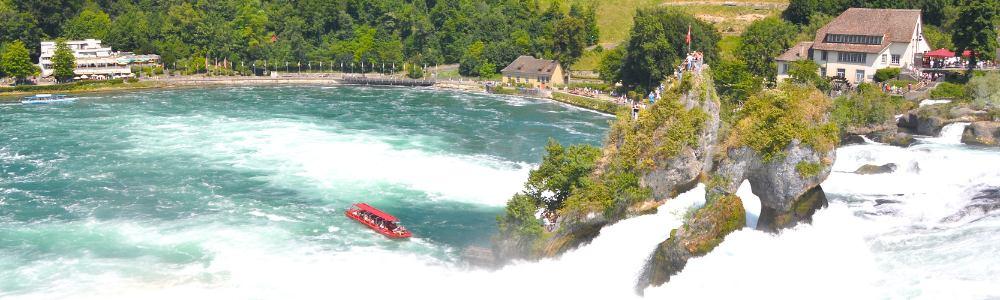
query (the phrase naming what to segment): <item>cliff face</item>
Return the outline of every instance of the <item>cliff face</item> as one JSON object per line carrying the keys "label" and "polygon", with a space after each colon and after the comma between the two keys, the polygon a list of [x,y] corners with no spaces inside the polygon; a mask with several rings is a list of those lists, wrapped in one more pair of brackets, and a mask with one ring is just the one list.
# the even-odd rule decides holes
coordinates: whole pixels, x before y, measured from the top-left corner
{"label": "cliff face", "polygon": [[757,229],[768,231],[773,231],[794,225],[797,221],[808,220],[812,211],[804,211],[799,215],[793,215],[788,218],[779,217],[796,211],[797,201],[809,192],[819,188],[819,184],[827,178],[832,169],[832,163],[835,158],[835,150],[818,152],[810,147],[804,146],[797,140],[793,140],[783,152],[783,158],[766,161],[755,151],[747,146],[730,150],[728,155],[714,172],[715,176],[720,176],[725,179],[724,184],[713,188],[709,193],[734,194],[744,180],[749,180],[753,193],[760,198],[762,210]]}
{"label": "cliff face", "polygon": [[[523,258],[533,259],[558,255],[567,250],[588,242],[598,235],[601,228],[622,219],[654,211],[657,206],[703,182],[708,186],[705,205],[654,249],[637,285],[639,291],[650,285],[662,284],[683,268],[689,258],[707,254],[730,233],[744,227],[745,214],[741,200],[734,195],[740,183],[748,179],[754,194],[760,198],[762,209],[757,229],[775,231],[809,221],[816,210],[827,205],[820,185],[829,174],[834,160],[839,131],[829,120],[830,99],[814,88],[786,85],[748,99],[732,124],[723,124],[720,118],[720,102],[708,70],[700,74],[686,74],[685,82],[672,81],[663,99],[640,113],[637,119],[623,113],[612,126],[594,173],[583,187],[573,192],[559,212],[557,229],[542,234],[534,240],[529,250],[498,249],[500,259]],[[499,245],[519,237],[501,234]]]}

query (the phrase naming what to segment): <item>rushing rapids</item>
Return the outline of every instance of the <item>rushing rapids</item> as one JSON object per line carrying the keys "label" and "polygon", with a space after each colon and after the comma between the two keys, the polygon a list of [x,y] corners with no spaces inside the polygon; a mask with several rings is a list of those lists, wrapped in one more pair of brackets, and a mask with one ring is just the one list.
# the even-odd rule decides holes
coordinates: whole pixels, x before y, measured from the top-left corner
{"label": "rushing rapids", "polygon": [[[594,241],[556,258],[514,263],[497,270],[469,269],[457,254],[464,246],[486,244],[505,199],[520,188],[529,168],[539,160],[545,139],[552,136],[564,143],[600,143],[608,117],[547,102],[420,90],[308,87],[304,88],[247,88],[163,91],[83,97],[77,104],[55,107],[0,106],[0,288],[0,298],[48,299],[53,298],[322,298],[365,295],[377,287],[383,296],[492,299],[553,297],[585,299],[634,297],[633,284],[650,251],[694,208],[704,204],[705,190],[701,185],[669,201],[654,214],[627,219],[603,229]],[[986,298],[1000,296],[995,287],[1000,285],[1000,214],[990,209],[989,191],[1000,185],[1000,151],[957,144],[964,124],[951,124],[937,137],[921,138],[919,144],[906,148],[869,143],[838,148],[834,171],[823,185],[831,205],[815,214],[812,222],[773,234],[747,228],[732,233],[711,254],[693,259],[666,285],[646,289],[645,298],[735,298],[760,293],[772,298]],[[360,197],[394,210],[419,237],[403,243],[386,240],[342,217],[343,209]],[[753,226],[760,206],[743,185],[738,193],[745,202],[748,226]],[[893,173],[866,175],[852,173],[864,164],[899,166]],[[369,263],[393,267],[390,277]]]}

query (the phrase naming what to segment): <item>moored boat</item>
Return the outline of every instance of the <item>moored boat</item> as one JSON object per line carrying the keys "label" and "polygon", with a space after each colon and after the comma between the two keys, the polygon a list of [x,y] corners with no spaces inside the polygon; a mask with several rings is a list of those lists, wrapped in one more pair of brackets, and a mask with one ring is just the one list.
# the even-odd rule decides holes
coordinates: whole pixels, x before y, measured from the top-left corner
{"label": "moored boat", "polygon": [[21,101],[22,104],[37,104],[60,103],[72,102],[78,99],[74,97],[67,97],[66,95],[56,94],[36,94],[38,95],[24,97]]}
{"label": "moored boat", "polygon": [[412,233],[400,224],[397,218],[387,213],[381,211],[365,203],[357,203],[345,211],[345,215],[390,238],[408,238],[412,236]]}

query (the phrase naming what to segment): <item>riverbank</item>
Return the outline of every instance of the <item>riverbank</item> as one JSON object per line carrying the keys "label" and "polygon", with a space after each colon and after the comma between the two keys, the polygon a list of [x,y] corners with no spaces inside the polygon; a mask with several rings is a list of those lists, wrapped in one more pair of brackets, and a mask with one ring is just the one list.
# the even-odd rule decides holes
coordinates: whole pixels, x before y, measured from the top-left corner
{"label": "riverbank", "polygon": [[[0,103],[11,103],[18,102],[20,97],[36,94],[45,93],[80,94],[99,92],[188,87],[227,86],[291,85],[346,85],[341,79],[343,74],[335,73],[308,73],[274,77],[256,76],[176,76],[147,78],[134,82],[130,82],[119,80],[112,80],[96,82],[79,82],[67,84],[9,87],[7,92],[0,90]],[[555,92],[549,97],[539,98],[556,101],[578,107],[609,114],[615,114],[619,108],[616,104],[602,100]],[[486,91],[481,82],[470,80],[446,80],[435,83],[432,88],[452,91],[481,93]],[[520,96],[533,97],[529,95],[517,95]]]}

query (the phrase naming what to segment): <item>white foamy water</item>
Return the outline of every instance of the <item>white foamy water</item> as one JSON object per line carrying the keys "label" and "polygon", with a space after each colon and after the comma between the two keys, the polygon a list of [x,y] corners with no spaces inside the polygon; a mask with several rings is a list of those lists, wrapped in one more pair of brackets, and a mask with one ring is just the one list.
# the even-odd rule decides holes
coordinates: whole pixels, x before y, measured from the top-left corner
{"label": "white foamy water", "polygon": [[955,123],[949,124],[943,127],[938,137],[922,137],[917,139],[928,143],[939,144],[945,144],[960,145],[962,135],[965,129],[970,123],[964,122],[959,122]]}
{"label": "white foamy water", "polygon": [[940,100],[928,99],[924,99],[926,100],[922,100],[919,104],[919,107],[930,106],[928,105],[944,104],[949,103],[952,101],[950,100]]}
{"label": "white foamy water", "polygon": [[[494,157],[458,155],[432,152],[409,145],[398,146],[391,144],[405,138],[371,132],[352,132],[299,121],[279,120],[258,121],[215,117],[185,117],[147,120],[135,130],[134,141],[138,146],[137,155],[194,155],[207,158],[220,166],[262,172],[266,179],[276,185],[303,191],[309,191],[322,198],[333,196],[361,197],[374,184],[388,184],[425,192],[433,199],[444,199],[496,206],[504,205],[507,198],[496,195],[510,195],[520,190],[531,166],[525,163],[505,161]],[[419,147],[423,140],[430,137],[408,136],[406,142]]]}
{"label": "white foamy water", "polygon": [[[707,256],[690,260],[685,269],[664,286],[646,289],[646,297],[651,299],[696,297],[703,299],[745,298],[749,295],[765,295],[770,299],[902,299],[979,299],[1000,297],[1000,259],[995,254],[1000,252],[1000,219],[995,212],[983,218],[974,216],[954,222],[941,220],[963,209],[975,194],[985,186],[1000,186],[1000,151],[971,148],[955,144],[954,139],[962,124],[952,124],[939,138],[925,139],[927,143],[904,148],[873,144],[848,146],[838,149],[834,171],[823,186],[831,201],[830,207],[817,212],[811,225],[803,224],[775,235],[747,229],[730,234],[722,244]],[[851,173],[862,165],[896,163],[898,169],[892,174],[860,175]],[[875,200],[899,201],[875,207]]]}
{"label": "white foamy water", "polygon": [[[651,249],[668,237],[670,230],[679,226],[684,215],[690,210],[704,204],[704,185],[699,186],[662,206],[655,214],[628,219],[602,229],[601,234],[589,245],[566,253],[562,257],[534,262],[518,262],[495,271],[471,270],[445,263],[429,256],[375,247],[355,247],[348,251],[332,253],[320,247],[292,243],[289,236],[281,230],[270,228],[232,228],[207,224],[193,229],[167,234],[132,224],[114,224],[117,233],[155,245],[195,242],[213,257],[203,265],[191,265],[157,275],[160,279],[156,283],[107,273],[94,277],[82,275],[73,276],[78,282],[60,281],[59,288],[38,294],[26,295],[26,299],[41,299],[67,297],[78,299],[169,299],[186,298],[321,299],[371,296],[374,290],[382,298],[433,297],[443,299],[465,299],[472,296],[478,299],[501,299],[519,297],[531,299],[568,297],[577,299],[638,297],[630,292]],[[408,248],[420,247],[420,239],[403,244]],[[91,286],[105,287],[100,289],[87,289]]]}
{"label": "white foamy water", "polygon": [[[1000,152],[974,149],[948,144],[924,144],[906,148],[867,144],[840,148],[832,176],[823,185],[831,199],[831,206],[816,213],[813,223],[771,234],[746,228],[730,235],[711,254],[690,260],[686,268],[665,285],[645,289],[645,299],[689,298],[710,299],[743,298],[764,295],[771,299],[857,299],[908,298],[939,299],[975,299],[999,296],[1000,260],[993,254],[1000,250],[1000,220],[993,217],[974,222],[943,223],[940,219],[961,209],[976,186],[1000,182]],[[110,287],[97,290],[77,289],[72,298],[90,299],[127,298],[277,298],[322,299],[333,297],[365,297],[375,290],[381,297],[400,298],[412,297],[504,299],[519,298],[619,299],[638,298],[631,290],[648,254],[680,224],[686,212],[704,204],[704,186],[700,186],[668,202],[655,214],[628,219],[603,229],[593,242],[560,257],[536,262],[517,262],[497,271],[469,270],[421,253],[358,245],[345,252],[331,252],[319,246],[284,242],[281,231],[205,227],[156,239],[169,241],[197,240],[213,258],[202,266],[189,266],[167,273],[157,284],[104,274],[87,282],[88,287],[106,282]],[[860,165],[894,163],[900,166],[894,174],[864,175],[849,174]],[[883,213],[872,204],[877,198],[899,201],[893,213]],[[750,215],[757,210],[745,182],[739,190]],[[428,247],[418,239],[406,247]],[[41,299],[63,294],[34,294]],[[73,284],[66,282],[66,290],[74,291]],[[139,229],[136,236],[147,236]]]}

